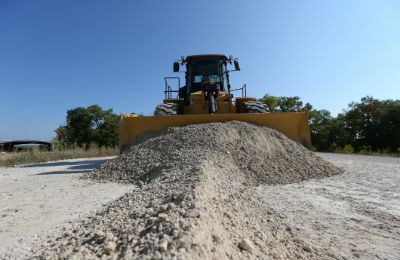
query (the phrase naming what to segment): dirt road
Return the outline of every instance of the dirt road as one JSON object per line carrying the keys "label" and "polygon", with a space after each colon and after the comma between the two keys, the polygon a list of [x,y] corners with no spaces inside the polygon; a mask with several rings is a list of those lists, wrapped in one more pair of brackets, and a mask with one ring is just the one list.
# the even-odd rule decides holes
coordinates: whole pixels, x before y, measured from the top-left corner
{"label": "dirt road", "polygon": [[78,159],[36,164],[4,168],[0,166],[0,256],[7,246],[16,248],[25,246],[40,233],[48,231],[60,225],[67,225],[69,221],[77,219],[97,209],[107,202],[116,199],[129,190],[134,186],[122,185],[114,183],[98,183],[79,180],[78,177],[105,162],[109,158]]}
{"label": "dirt road", "polygon": [[345,174],[320,180],[314,180],[287,185],[257,187],[258,193],[264,198],[266,206],[281,215],[289,228],[298,231],[302,240],[312,248],[319,249],[328,249],[332,256],[345,258],[378,259],[400,259],[400,158],[354,155],[331,154],[319,153],[321,157],[345,169]]}

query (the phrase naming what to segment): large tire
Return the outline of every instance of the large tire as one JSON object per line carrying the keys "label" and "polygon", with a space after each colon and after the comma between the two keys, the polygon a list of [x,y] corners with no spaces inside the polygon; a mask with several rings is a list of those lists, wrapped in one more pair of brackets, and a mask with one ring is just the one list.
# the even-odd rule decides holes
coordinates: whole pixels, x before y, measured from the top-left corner
{"label": "large tire", "polygon": [[168,103],[164,104],[161,104],[157,105],[157,106],[154,113],[155,116],[160,116],[173,115],[177,115],[179,111],[179,104],[175,103]]}
{"label": "large tire", "polygon": [[269,111],[267,105],[259,101],[249,101],[242,104],[244,104],[246,113],[268,113]]}

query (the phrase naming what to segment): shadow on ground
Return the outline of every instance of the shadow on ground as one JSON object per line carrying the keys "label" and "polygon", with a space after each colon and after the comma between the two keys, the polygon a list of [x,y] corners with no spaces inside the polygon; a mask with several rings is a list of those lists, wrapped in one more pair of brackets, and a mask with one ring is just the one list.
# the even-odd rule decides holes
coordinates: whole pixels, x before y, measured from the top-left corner
{"label": "shadow on ground", "polygon": [[85,165],[83,164],[90,165],[96,165],[93,167],[95,167],[107,161],[109,159],[99,159],[95,160],[91,159],[93,160],[72,161],[61,161],[53,162],[32,164],[28,165],[20,166],[22,168],[44,167],[62,166],[73,165],[71,166]]}
{"label": "shadow on ground", "polygon": [[45,163],[29,165],[21,166],[25,168],[34,167],[47,167],[64,166],[68,166],[67,168],[62,170],[56,171],[40,172],[42,173],[35,174],[35,176],[47,175],[68,174],[78,174],[87,173],[89,172],[98,166],[109,160],[107,159],[99,159],[95,160],[85,160],[72,162],[68,161],[64,161],[48,163]]}
{"label": "shadow on ground", "polygon": [[82,174],[90,172],[93,169],[89,169],[87,170],[70,171],[56,171],[46,172],[35,174],[35,176],[50,175],[67,174]]}

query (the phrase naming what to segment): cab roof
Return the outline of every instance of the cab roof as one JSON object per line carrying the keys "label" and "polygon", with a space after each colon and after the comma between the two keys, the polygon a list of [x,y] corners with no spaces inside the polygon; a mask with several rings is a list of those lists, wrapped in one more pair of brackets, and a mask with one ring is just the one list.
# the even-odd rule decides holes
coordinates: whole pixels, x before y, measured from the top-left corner
{"label": "cab roof", "polygon": [[197,55],[190,55],[186,57],[188,58],[203,57],[222,57],[226,59],[227,59],[227,56],[223,54],[201,54]]}

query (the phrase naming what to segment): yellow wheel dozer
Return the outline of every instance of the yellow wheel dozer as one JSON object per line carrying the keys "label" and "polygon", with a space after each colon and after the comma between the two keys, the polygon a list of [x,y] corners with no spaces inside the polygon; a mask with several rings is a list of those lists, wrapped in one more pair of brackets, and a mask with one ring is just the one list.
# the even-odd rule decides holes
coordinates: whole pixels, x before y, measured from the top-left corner
{"label": "yellow wheel dozer", "polygon": [[[308,114],[306,110],[294,112],[276,113],[269,113],[268,107],[264,104],[251,97],[246,97],[246,85],[239,89],[231,89],[229,82],[229,72],[226,65],[234,63],[235,71],[240,70],[239,61],[231,57],[227,58],[225,55],[211,54],[189,56],[180,60],[181,64],[186,66],[186,86],[180,87],[180,77],[165,77],[165,98],[162,103],[156,107],[154,116],[138,116],[134,114],[121,114],[120,129],[120,150],[131,143],[139,135],[146,132],[156,132],[171,126],[181,126],[192,124],[229,121],[234,120],[260,124],[274,129],[281,132],[293,140],[311,149],[310,131],[308,120]],[[177,79],[179,86],[179,90],[172,90],[167,81],[172,79]],[[231,93],[235,91],[242,91],[242,97],[236,97],[234,101]],[[175,61],[174,66],[174,71],[179,72],[179,61]],[[171,98],[174,92],[178,93],[176,98]]]}

